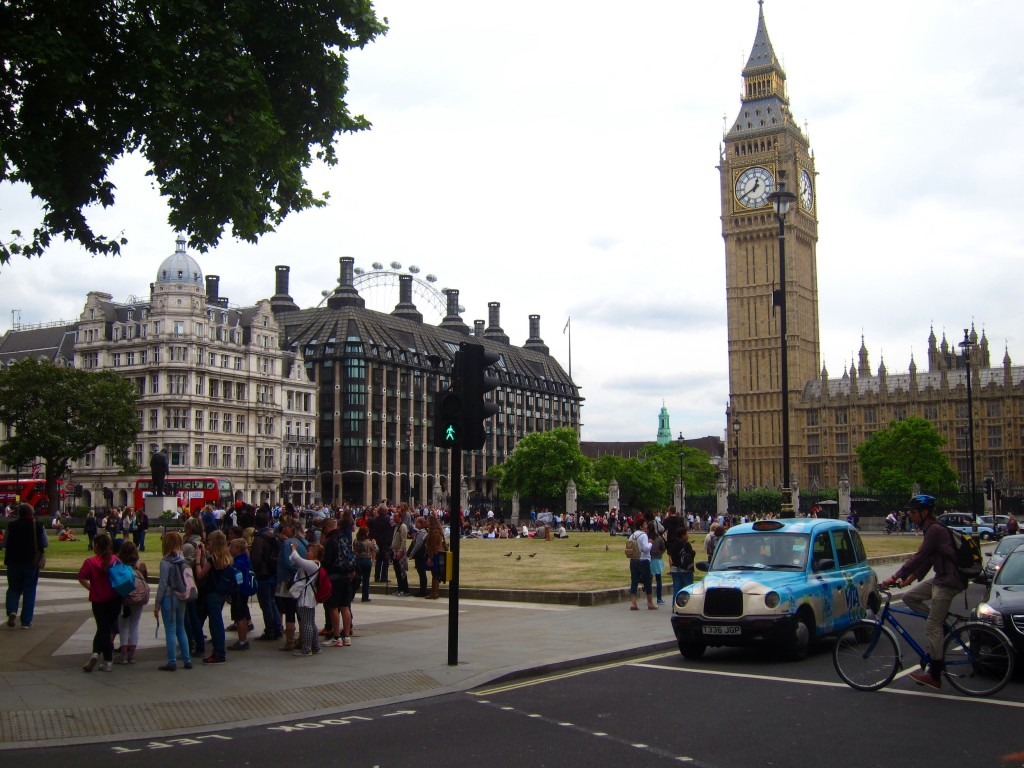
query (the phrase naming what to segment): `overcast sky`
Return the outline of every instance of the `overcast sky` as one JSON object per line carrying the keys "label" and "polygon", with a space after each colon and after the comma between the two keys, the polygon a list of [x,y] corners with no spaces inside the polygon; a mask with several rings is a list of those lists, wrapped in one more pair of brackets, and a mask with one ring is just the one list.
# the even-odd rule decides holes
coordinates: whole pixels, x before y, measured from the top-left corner
{"label": "overcast sky", "polygon": [[[610,2],[582,0],[507,3],[380,0],[375,5],[392,27],[388,35],[352,55],[349,104],[372,121],[373,130],[341,140],[339,166],[311,170],[311,189],[331,192],[329,207],[296,215],[254,247],[227,239],[217,250],[197,257],[204,273],[221,275],[220,293],[241,306],[274,294],[274,265],[291,265],[291,294],[301,307],[313,306],[336,284],[339,256],[353,256],[358,267],[395,261],[438,276],[437,287],[458,287],[466,321],[487,318],[487,302],[501,302],[501,326],[517,346],[528,338],[528,314],[541,314],[541,335],[565,368],[570,363],[566,321],[571,315],[571,369],[585,397],[583,440],[653,440],[664,400],[674,429],[689,438],[722,434],[728,393],[724,256],[720,219],[718,161],[725,121],[732,122],[740,109],[741,73],[753,43],[759,13],[756,0]],[[906,372],[912,353],[923,370],[930,326],[954,345],[971,322],[988,333],[997,366],[1007,345],[1015,363],[1024,364],[1020,301],[1024,202],[1024,53],[1024,4],[1011,0],[914,0],[829,3],[811,0],[767,0],[764,11],[770,38],[785,67],[793,117],[809,131],[818,176],[818,260],[822,358],[832,376],[840,376],[865,337],[875,371],[883,354],[889,373]],[[91,217],[98,231],[130,239],[120,258],[93,258],[63,243],[39,260],[20,260],[0,270],[0,331],[10,329],[14,309],[24,324],[79,317],[88,289],[109,292],[117,300],[146,295],[159,263],[175,249],[165,204],[149,186],[141,159],[128,158],[117,166],[118,204]],[[0,232],[32,229],[39,217],[25,190],[0,184]],[[397,297],[376,289],[367,298],[393,310]]]}

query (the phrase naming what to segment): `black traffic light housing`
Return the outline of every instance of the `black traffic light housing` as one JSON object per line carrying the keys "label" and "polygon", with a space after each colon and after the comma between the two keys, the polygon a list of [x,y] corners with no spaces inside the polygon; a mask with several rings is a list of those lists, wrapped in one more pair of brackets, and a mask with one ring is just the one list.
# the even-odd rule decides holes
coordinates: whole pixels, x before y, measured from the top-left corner
{"label": "black traffic light housing", "polygon": [[485,399],[485,395],[495,389],[499,384],[499,380],[487,374],[487,370],[501,358],[498,353],[488,351],[481,345],[462,341],[459,356],[461,360],[460,370],[462,423],[463,425],[462,448],[468,450],[478,450],[484,446],[486,439],[485,422],[499,411],[499,407],[493,402]]}
{"label": "black traffic light housing", "polygon": [[433,406],[433,446],[445,449],[456,449],[462,447],[463,427],[461,385],[461,376],[462,358],[461,353],[456,353],[453,364],[451,379],[447,388],[435,392]]}

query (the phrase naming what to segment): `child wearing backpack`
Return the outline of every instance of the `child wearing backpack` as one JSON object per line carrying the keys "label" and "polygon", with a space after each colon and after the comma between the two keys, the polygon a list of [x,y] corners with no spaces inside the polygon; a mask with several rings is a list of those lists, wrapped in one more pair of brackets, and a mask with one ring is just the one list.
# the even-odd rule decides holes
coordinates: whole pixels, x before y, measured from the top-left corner
{"label": "child wearing backpack", "polygon": [[310,544],[307,549],[307,559],[299,554],[296,541],[292,541],[289,559],[297,569],[296,577],[290,590],[291,594],[297,601],[297,614],[300,626],[300,634],[303,647],[292,650],[293,656],[306,657],[320,653],[319,631],[316,625],[316,597],[323,547],[319,544]]}
{"label": "child wearing backpack", "polygon": [[[130,664],[135,663],[135,655],[138,644],[139,632],[139,626],[144,606],[148,599],[148,591],[144,594],[145,602],[140,602],[144,598],[140,595],[136,599],[134,590],[123,602],[121,612],[118,618],[118,629],[120,637],[121,646],[112,663],[117,664]],[[130,541],[125,541],[120,548],[119,559],[135,571],[136,584],[140,576],[144,583],[148,576],[148,572],[146,564],[140,560],[139,552],[135,544]]]}
{"label": "child wearing backpack", "polygon": [[242,538],[234,538],[229,543],[229,550],[233,558],[233,563],[236,573],[236,580],[239,588],[230,595],[231,620],[235,625],[237,633],[237,641],[227,648],[230,650],[248,650],[250,646],[248,640],[248,630],[251,619],[251,614],[249,608],[249,597],[256,593],[256,582],[249,556],[246,541]]}

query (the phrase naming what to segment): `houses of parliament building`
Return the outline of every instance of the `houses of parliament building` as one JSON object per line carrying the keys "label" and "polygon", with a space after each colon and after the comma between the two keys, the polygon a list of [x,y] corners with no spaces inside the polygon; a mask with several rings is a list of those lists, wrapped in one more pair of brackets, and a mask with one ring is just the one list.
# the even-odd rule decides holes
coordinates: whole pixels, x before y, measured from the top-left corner
{"label": "houses of parliament building", "polygon": [[786,316],[791,481],[802,489],[835,488],[844,476],[855,489],[863,485],[855,448],[893,421],[915,416],[929,420],[946,440],[945,451],[965,488],[969,479],[967,374],[971,375],[976,479],[979,485],[986,476],[1016,497],[1024,477],[1024,367],[1013,366],[1007,349],[999,366],[992,367],[988,337],[971,327],[963,339],[929,336],[926,370],[911,357],[906,373],[890,373],[882,360],[874,370],[863,338],[858,357],[838,378],[831,378],[820,359],[816,248],[818,223],[815,160],[806,135],[793,120],[786,85],[786,76],[769,39],[762,6],[751,54],[742,72],[743,92],[739,113],[725,134],[719,165],[722,223],[727,281],[728,347],[730,397],[727,434],[732,486],[753,487],[782,485],[782,374],[780,316],[772,301],[779,283],[779,226],[769,195],[783,184],[797,196],[784,220]]}

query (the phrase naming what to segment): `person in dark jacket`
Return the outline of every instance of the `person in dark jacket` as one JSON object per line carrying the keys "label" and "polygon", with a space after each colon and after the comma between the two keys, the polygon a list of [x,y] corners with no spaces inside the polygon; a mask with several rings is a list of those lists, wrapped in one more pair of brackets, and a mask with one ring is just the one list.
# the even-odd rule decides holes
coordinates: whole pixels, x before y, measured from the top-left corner
{"label": "person in dark jacket", "polygon": [[386,505],[381,504],[377,509],[375,515],[369,522],[370,537],[374,540],[378,548],[378,553],[375,561],[374,576],[374,581],[380,583],[388,580],[388,573],[393,532],[391,521]]}
{"label": "person in dark jacket", "polygon": [[[912,610],[927,615],[926,625],[927,647],[931,661],[928,669],[914,671],[909,675],[916,683],[939,689],[944,666],[943,625],[953,599],[967,587],[956,567],[956,556],[952,536],[947,528],[934,517],[934,497],[920,494],[912,497],[908,505],[908,514],[911,522],[922,530],[923,538],[920,547],[892,576],[880,585],[886,589],[894,585],[903,587],[918,581],[917,585],[903,595],[904,604]],[[923,580],[930,569],[934,571],[933,579]]]}
{"label": "person in dark jacket", "polygon": [[48,544],[44,523],[36,520],[33,508],[29,504],[23,503],[17,506],[18,518],[9,524],[5,545],[4,561],[7,571],[8,586],[6,597],[7,626],[13,628],[16,623],[18,608],[21,603],[21,627],[27,629],[31,627],[33,619],[37,585],[40,571],[39,561]]}

